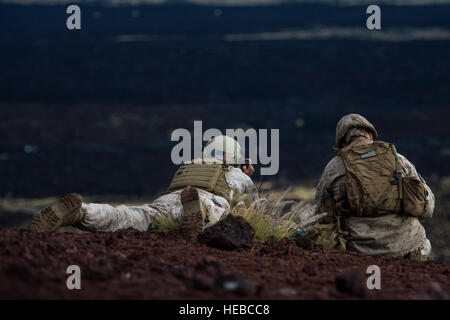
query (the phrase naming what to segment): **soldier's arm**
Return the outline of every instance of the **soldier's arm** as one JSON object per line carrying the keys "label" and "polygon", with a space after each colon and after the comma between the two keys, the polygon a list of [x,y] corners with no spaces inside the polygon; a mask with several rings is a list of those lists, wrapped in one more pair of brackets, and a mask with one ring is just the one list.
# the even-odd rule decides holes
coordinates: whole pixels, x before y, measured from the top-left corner
{"label": "soldier's arm", "polygon": [[419,219],[422,221],[426,219],[431,218],[433,214],[435,206],[435,197],[432,191],[420,174],[417,171],[415,167],[407,158],[400,154],[398,154],[400,161],[402,164],[402,170],[405,177],[414,177],[420,180],[424,185],[428,192],[427,200],[427,204],[423,214]]}
{"label": "soldier's arm", "polygon": [[257,188],[253,182],[250,177],[249,178],[244,184],[244,193],[248,195],[254,200],[259,198],[259,194]]}
{"label": "soldier's arm", "polygon": [[258,199],[258,191],[251,178],[247,175],[239,168],[233,168],[225,173],[227,182],[232,188],[236,190],[240,193],[249,195],[253,199]]}
{"label": "soldier's arm", "polygon": [[243,173],[244,173],[250,177],[252,176],[255,171],[255,170],[252,164],[251,159],[246,159],[244,165],[241,165],[241,169]]}
{"label": "soldier's arm", "polygon": [[319,205],[321,201],[322,195],[326,187],[325,184],[325,172],[323,172],[316,187],[315,199],[315,203]]}
{"label": "soldier's arm", "polygon": [[339,187],[337,181],[345,175],[345,167],[342,160],[339,157],[335,156],[326,166],[322,174],[318,184],[316,188],[315,202],[318,206],[318,211],[322,213],[325,209],[325,198],[327,195],[329,189],[331,193],[327,196],[339,197],[338,191]]}
{"label": "soldier's arm", "polygon": [[318,184],[316,188],[315,201],[316,207],[317,205],[317,210],[320,211],[324,209],[324,207],[323,196],[325,191],[328,186],[326,184],[327,179],[326,178],[326,172],[324,171],[319,180]]}

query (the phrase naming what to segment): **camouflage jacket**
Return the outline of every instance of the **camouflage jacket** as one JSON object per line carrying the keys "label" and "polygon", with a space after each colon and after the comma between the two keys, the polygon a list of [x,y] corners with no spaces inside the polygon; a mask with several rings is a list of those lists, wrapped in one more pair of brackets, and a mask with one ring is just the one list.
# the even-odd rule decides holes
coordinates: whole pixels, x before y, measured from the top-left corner
{"label": "camouflage jacket", "polygon": [[[428,204],[424,211],[422,216],[418,218],[401,214],[389,214],[377,217],[345,217],[344,220],[348,233],[347,240],[347,251],[354,253],[360,253],[370,255],[378,255],[388,257],[394,257],[403,256],[417,249],[424,249],[429,246],[429,242],[426,237],[425,230],[420,222],[432,216],[434,210],[435,202],[434,196],[430,188],[426,185],[428,193]],[[318,184],[316,191],[316,201],[319,208],[319,212],[324,212],[324,208],[323,195],[326,190],[330,190],[333,196],[336,201],[345,196],[344,179],[346,172],[344,163],[340,157],[335,156],[326,166]],[[402,165],[402,170],[403,176],[408,176],[415,177],[425,182],[415,169],[414,165],[399,153],[399,158]],[[350,145],[369,143],[373,142],[366,140],[359,140]]]}

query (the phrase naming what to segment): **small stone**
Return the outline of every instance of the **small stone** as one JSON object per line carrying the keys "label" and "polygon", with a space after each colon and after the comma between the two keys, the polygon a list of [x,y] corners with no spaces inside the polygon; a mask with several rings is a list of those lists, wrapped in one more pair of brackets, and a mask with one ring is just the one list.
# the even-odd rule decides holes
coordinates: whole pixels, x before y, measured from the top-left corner
{"label": "small stone", "polygon": [[338,291],[354,296],[360,297],[364,297],[366,293],[365,280],[363,274],[358,270],[348,270],[350,271],[345,271],[337,276],[335,280],[336,287]]}
{"label": "small stone", "polygon": [[105,239],[105,245],[109,247],[116,246],[118,242],[119,241],[115,238],[111,236]]}
{"label": "small stone", "polygon": [[256,291],[256,285],[249,279],[241,275],[233,274],[226,275],[220,276],[216,279],[215,284],[216,288],[229,292],[233,292],[241,296],[246,296],[254,294]]}
{"label": "small stone", "polygon": [[210,290],[213,288],[214,282],[211,278],[201,274],[196,274],[193,279],[193,284],[194,288],[201,290]]}
{"label": "small stone", "polygon": [[312,240],[305,236],[300,235],[295,238],[295,242],[297,245],[299,247],[305,250],[313,250],[315,246],[314,247],[314,243]]}

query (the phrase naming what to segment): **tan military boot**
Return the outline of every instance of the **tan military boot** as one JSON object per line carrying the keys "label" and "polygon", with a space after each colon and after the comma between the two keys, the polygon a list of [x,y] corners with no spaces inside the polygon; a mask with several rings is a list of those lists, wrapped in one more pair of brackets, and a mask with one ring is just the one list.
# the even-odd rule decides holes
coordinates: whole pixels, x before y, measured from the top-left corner
{"label": "tan military boot", "polygon": [[183,208],[183,215],[181,221],[181,233],[190,237],[194,237],[203,231],[206,217],[206,211],[204,206],[199,197],[198,190],[190,186],[188,186],[182,190],[180,195]]}
{"label": "tan military boot", "polygon": [[35,231],[44,232],[52,232],[63,226],[73,226],[81,222],[84,217],[85,213],[81,208],[82,202],[82,196],[76,193],[72,193],[64,196],[56,203],[44,209],[37,213],[33,221],[32,221],[30,229]]}

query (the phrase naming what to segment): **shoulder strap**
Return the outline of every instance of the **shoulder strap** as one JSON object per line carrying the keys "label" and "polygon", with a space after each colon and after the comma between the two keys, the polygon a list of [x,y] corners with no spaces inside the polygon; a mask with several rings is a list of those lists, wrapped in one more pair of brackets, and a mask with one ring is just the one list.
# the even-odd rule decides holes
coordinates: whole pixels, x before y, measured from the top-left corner
{"label": "shoulder strap", "polygon": [[398,154],[396,150],[396,148],[394,144],[390,144],[390,146],[396,161],[396,178],[400,179],[402,176],[402,167]]}
{"label": "shoulder strap", "polygon": [[390,144],[391,149],[395,158],[396,164],[396,173],[395,171],[394,178],[395,180],[390,183],[392,184],[398,184],[399,199],[403,199],[403,190],[401,181],[402,179],[402,167],[396,148],[394,144]]}

